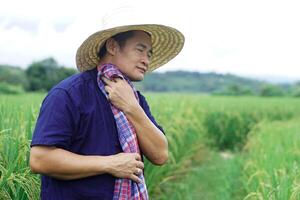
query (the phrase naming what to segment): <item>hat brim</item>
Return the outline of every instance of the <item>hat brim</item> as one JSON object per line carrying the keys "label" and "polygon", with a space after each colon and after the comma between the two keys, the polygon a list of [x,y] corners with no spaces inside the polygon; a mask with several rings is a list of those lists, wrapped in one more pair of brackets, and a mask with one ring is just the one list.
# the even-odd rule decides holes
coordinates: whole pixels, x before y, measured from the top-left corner
{"label": "hat brim", "polygon": [[97,55],[100,49],[106,40],[115,35],[119,33],[134,30],[139,30],[147,32],[151,35],[152,45],[152,50],[153,52],[149,66],[147,72],[152,71],[165,64],[175,57],[182,49],[184,44],[184,38],[183,34],[174,28],[162,25],[154,24],[144,24],[140,25],[135,25],[121,26],[105,30],[100,31],[93,34],[86,39],[78,49],[76,55],[76,64],[79,71],[84,71],[92,69],[96,67],[99,63],[100,59]]}

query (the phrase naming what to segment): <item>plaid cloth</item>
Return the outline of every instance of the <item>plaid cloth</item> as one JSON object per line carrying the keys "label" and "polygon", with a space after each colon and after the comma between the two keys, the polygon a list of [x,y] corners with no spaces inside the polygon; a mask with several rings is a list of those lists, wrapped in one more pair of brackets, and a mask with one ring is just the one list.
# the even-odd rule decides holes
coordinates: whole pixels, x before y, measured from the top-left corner
{"label": "plaid cloth", "polygon": [[[140,153],[135,129],[131,122],[127,118],[123,112],[117,108],[112,104],[110,104],[116,122],[118,133],[119,140],[122,148],[125,153]],[[140,183],[135,182],[130,179],[118,178],[115,180],[114,194],[113,200],[148,200],[148,194],[144,177],[143,173],[138,177],[143,181]],[[138,95],[135,88],[129,79],[119,71],[117,67],[112,64],[105,64],[97,67],[98,73],[97,79],[98,85],[103,94],[107,97],[109,97],[104,88],[105,85],[101,79],[102,75],[109,79],[115,77],[119,77],[126,80],[133,90],[137,100],[139,100]]]}

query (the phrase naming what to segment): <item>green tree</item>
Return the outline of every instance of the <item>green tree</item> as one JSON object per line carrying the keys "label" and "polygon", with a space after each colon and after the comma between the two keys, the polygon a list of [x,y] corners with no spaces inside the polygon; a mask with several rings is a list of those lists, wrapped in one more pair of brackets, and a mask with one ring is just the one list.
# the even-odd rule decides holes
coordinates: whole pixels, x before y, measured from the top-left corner
{"label": "green tree", "polygon": [[292,92],[292,96],[296,97],[300,97],[300,82],[296,82],[293,87]]}
{"label": "green tree", "polygon": [[284,96],[284,92],[282,88],[278,86],[269,84],[267,84],[263,86],[260,93],[261,96],[267,96],[265,97],[270,96],[270,97],[273,96]]}
{"label": "green tree", "polygon": [[5,82],[0,82],[0,94],[17,94],[24,93],[24,88],[20,85],[15,85],[9,84]]}
{"label": "green tree", "polygon": [[291,94],[295,97],[300,97],[300,87],[296,87],[293,91],[293,94]]}
{"label": "green tree", "polygon": [[29,90],[33,91],[44,90],[48,91],[56,84],[65,78],[77,72],[76,71],[75,69],[67,68],[59,66],[57,62],[52,58],[48,58],[43,60],[42,60],[31,64],[26,71],[26,74],[28,78],[29,82]]}
{"label": "green tree", "polygon": [[0,65],[0,83],[5,83],[19,87],[26,88],[28,88],[29,84],[29,83],[26,76],[25,71],[18,67],[13,66],[9,65]]}
{"label": "green tree", "polygon": [[251,91],[248,87],[244,86],[241,86],[237,84],[231,84],[227,86],[226,87],[224,90],[213,92],[214,95],[223,95],[236,96],[249,95],[253,95],[253,91]]}

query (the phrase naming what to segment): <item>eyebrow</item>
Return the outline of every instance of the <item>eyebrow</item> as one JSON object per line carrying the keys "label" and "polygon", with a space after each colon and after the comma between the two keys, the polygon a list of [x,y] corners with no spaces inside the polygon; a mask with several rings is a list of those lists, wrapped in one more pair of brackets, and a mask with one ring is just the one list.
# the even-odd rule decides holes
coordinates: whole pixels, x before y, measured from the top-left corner
{"label": "eyebrow", "polygon": [[[143,49],[147,49],[147,46],[145,44],[139,43],[136,45],[139,46],[143,48]],[[150,52],[152,56],[153,52],[152,47],[149,51],[149,54]]]}

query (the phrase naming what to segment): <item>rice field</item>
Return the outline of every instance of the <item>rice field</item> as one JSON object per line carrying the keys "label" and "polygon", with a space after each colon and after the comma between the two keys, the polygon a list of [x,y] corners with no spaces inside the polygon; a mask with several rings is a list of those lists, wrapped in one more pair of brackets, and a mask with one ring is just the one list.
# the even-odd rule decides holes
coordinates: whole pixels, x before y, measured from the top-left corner
{"label": "rice field", "polygon": [[[161,167],[154,166],[146,161],[145,174],[148,188],[151,199],[185,199],[232,200],[243,199],[248,200],[261,199],[292,200],[300,199],[300,179],[299,175],[300,163],[300,103],[298,98],[226,97],[221,97],[190,94],[168,93],[164,94],[154,93],[147,93],[146,97],[151,108],[152,113],[165,130],[169,143],[170,157],[168,163]],[[46,94],[33,94],[10,95],[0,95],[0,199],[39,199],[39,176],[31,173],[28,166],[29,146],[41,102]]]}

